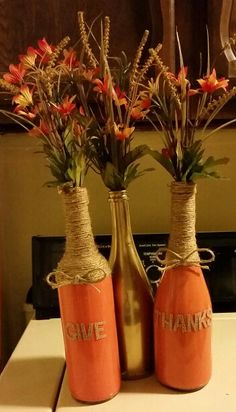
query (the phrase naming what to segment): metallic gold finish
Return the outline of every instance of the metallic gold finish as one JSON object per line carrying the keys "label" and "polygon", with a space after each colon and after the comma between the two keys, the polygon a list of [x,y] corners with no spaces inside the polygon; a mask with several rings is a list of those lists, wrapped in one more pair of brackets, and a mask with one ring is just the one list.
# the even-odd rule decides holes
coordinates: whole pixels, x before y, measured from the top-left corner
{"label": "metallic gold finish", "polygon": [[111,251],[109,261],[112,270],[117,326],[119,345],[122,379],[137,379],[148,375],[152,372],[153,366],[153,303],[152,290],[144,268],[141,261],[135,246],[132,234],[130,219],[129,202],[125,190],[118,192],[109,192],[109,200],[111,209],[112,223],[112,240]]}

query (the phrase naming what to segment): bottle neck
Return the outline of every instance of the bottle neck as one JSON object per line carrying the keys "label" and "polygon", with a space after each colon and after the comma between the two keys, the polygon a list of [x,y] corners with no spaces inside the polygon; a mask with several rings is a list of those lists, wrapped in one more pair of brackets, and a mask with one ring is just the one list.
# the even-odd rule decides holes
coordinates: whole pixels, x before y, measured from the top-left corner
{"label": "bottle neck", "polygon": [[92,230],[90,217],[88,208],[89,202],[88,198],[87,189],[83,187],[77,187],[71,189],[68,191],[60,191],[63,200],[63,204],[65,221],[65,226],[66,240],[65,251],[67,255],[73,256],[77,256],[80,254],[86,254],[86,251],[96,249]]}
{"label": "bottle neck", "polygon": [[[178,182],[173,182],[171,186],[171,225],[168,245],[168,249],[178,254],[183,258],[185,258],[190,254],[191,254],[190,258],[185,259],[191,261],[200,260],[197,250],[196,235],[196,231],[195,227],[196,221],[195,203],[196,199],[196,184],[192,183]],[[171,252],[167,252],[167,259],[173,260],[173,256]]]}
{"label": "bottle neck", "polygon": [[132,233],[130,217],[129,201],[126,190],[120,191],[113,191],[115,192],[109,191],[109,200],[111,213],[112,225],[112,247],[115,241],[121,245],[125,243],[124,240],[131,242],[133,242],[133,238]]}

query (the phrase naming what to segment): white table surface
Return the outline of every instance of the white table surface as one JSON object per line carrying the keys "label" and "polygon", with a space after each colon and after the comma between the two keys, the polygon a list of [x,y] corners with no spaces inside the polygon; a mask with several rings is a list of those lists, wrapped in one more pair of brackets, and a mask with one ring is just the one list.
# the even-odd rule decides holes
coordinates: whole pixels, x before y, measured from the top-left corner
{"label": "white table surface", "polygon": [[[189,393],[183,393],[171,390],[164,387],[157,382],[154,376],[138,381],[127,381],[122,383],[121,392],[111,400],[105,403],[85,407],[88,412],[101,412],[105,411],[118,412],[144,412],[171,412],[175,411],[188,412],[236,412],[236,313],[230,314],[214,314],[213,329],[213,374],[211,380],[205,387],[198,391]],[[72,399],[68,389],[66,373],[65,373],[60,393],[56,411],[59,412],[76,412],[85,405]]]}
{"label": "white table surface", "polygon": [[65,367],[64,350],[61,327],[59,319],[52,319],[48,320],[32,320],[27,327],[0,377],[0,412],[50,412],[55,410],[55,406]]}
{"label": "white table surface", "polygon": [[153,376],[142,380],[122,382],[121,392],[110,401],[95,405],[86,405],[76,401],[71,397],[67,383],[67,376],[64,372],[64,352],[60,321],[59,319],[31,321],[4,370],[0,378],[0,412],[53,412],[77,412],[83,407],[89,412],[101,412],[105,411],[116,412],[137,412],[141,411],[156,412],[236,412],[236,313],[227,314],[214,314],[213,327],[213,374],[209,383],[201,390],[189,393],[182,393],[168,389],[160,385]]}

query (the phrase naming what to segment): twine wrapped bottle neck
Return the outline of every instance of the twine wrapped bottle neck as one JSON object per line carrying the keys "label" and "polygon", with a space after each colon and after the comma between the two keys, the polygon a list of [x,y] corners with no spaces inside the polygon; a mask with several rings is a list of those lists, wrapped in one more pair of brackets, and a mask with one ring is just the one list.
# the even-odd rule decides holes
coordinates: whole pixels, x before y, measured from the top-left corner
{"label": "twine wrapped bottle neck", "polygon": [[89,201],[87,192],[87,188],[78,187],[80,188],[74,188],[67,192],[60,191],[63,200],[63,204],[65,221],[66,245],[66,253],[71,256],[78,256],[78,254],[84,254],[88,250],[92,251],[96,249],[92,230],[90,217],[88,207]]}
{"label": "twine wrapped bottle neck", "polygon": [[99,252],[94,240],[88,207],[89,202],[86,188],[76,187],[71,188],[67,191],[63,190],[59,191],[63,199],[64,212],[65,218],[65,227],[66,237],[65,252],[57,267],[58,268],[47,276],[47,280],[50,285],[55,288],[69,284],[88,283],[93,283],[101,281],[105,277],[111,274],[111,271],[107,261]]}
{"label": "twine wrapped bottle neck", "polygon": [[167,262],[174,259],[171,251],[178,254],[184,259],[191,261],[197,262],[200,260],[197,250],[197,246],[195,234],[196,214],[195,210],[196,192],[196,184],[192,183],[177,182],[173,182],[171,186],[171,224],[167,255],[166,254]]}

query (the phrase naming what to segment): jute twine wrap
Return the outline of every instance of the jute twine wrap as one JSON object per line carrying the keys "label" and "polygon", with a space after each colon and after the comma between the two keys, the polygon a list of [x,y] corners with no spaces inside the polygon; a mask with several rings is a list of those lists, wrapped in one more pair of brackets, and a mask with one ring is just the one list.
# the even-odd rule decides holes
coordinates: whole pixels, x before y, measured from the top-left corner
{"label": "jute twine wrap", "polygon": [[101,280],[112,273],[105,258],[100,254],[94,241],[88,207],[89,202],[86,188],[77,187],[68,189],[67,191],[59,189],[59,194],[62,196],[64,209],[66,239],[65,252],[57,267],[58,268],[47,276],[47,282],[54,288],[69,284],[88,283],[93,283],[101,281]]}
{"label": "jute twine wrap", "polygon": [[[172,182],[171,187],[171,227],[168,248],[160,248],[157,252],[157,259],[160,264],[165,266],[160,268],[162,271],[182,265],[185,266],[190,266],[194,265],[209,269],[205,264],[214,260],[214,253],[209,249],[202,248],[198,250],[196,240],[195,233],[196,213],[195,209],[196,191],[196,184],[192,183],[176,182]],[[200,259],[199,252],[206,252],[210,255],[209,259]],[[160,256],[166,251],[165,259],[161,259]]]}

